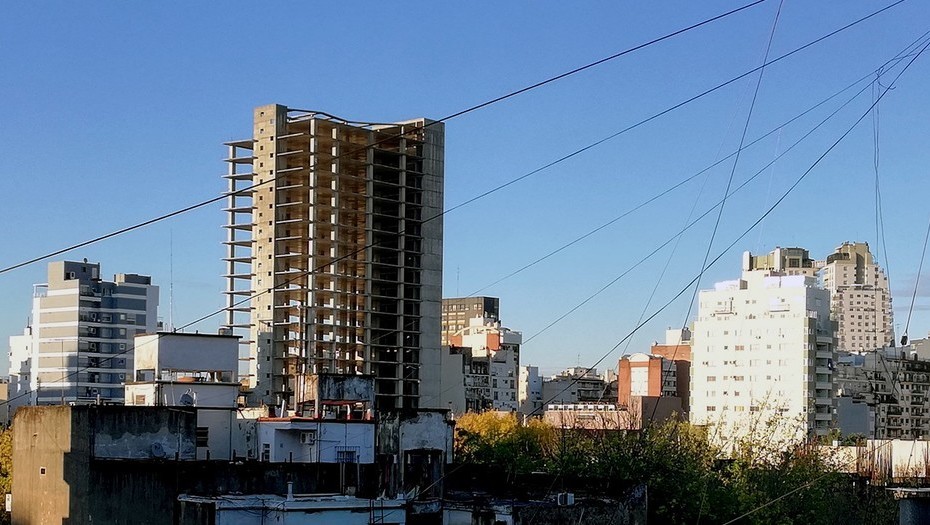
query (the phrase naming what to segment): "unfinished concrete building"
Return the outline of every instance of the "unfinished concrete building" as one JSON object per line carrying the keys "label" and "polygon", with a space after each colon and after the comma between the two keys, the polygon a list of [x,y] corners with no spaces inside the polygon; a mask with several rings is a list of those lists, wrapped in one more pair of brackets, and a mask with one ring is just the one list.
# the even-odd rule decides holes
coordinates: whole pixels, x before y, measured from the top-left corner
{"label": "unfinished concrete building", "polygon": [[374,374],[377,410],[419,407],[422,366],[438,366],[440,331],[444,125],[423,119],[387,124],[352,122],[320,112],[291,109],[278,104],[255,108],[253,139],[229,142],[226,258],[227,306],[225,326],[242,334],[248,346],[248,381],[253,401],[292,407],[306,399],[306,375],[319,373]]}

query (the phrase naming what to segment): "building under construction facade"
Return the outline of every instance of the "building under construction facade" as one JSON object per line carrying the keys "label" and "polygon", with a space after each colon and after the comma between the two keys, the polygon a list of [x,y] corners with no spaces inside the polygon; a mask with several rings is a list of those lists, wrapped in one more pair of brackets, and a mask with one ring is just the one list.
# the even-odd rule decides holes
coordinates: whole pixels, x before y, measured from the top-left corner
{"label": "building under construction facade", "polygon": [[243,335],[248,345],[248,381],[253,401],[297,409],[307,400],[308,377],[316,373],[374,374],[377,410],[417,408],[429,384],[420,385],[427,367],[438,366],[440,334],[444,125],[424,119],[388,124],[352,122],[323,113],[269,105],[255,108],[253,138],[228,143],[226,267],[227,298],[225,326]]}

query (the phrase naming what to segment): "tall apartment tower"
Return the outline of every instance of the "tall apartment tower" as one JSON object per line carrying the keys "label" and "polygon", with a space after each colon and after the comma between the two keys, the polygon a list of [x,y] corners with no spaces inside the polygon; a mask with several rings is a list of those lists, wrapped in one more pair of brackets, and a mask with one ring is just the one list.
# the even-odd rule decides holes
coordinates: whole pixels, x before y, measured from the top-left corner
{"label": "tall apartment tower", "polygon": [[39,404],[120,402],[124,400],[124,382],[133,369],[133,342],[136,334],[157,331],[158,287],[151,284],[151,277],[132,274],[117,274],[112,282],[100,278],[99,263],[61,261],[48,264],[48,282],[34,286],[31,324],[22,335],[10,337],[11,398],[23,394],[16,404]]}
{"label": "tall apartment tower", "polygon": [[292,407],[306,399],[306,384],[310,373],[374,374],[377,410],[418,407],[423,367],[439,367],[440,330],[444,125],[423,119],[387,124],[352,122],[320,112],[291,109],[278,104],[255,108],[253,138],[229,143],[226,258],[227,306],[225,326],[243,335],[248,348],[248,379],[253,401]]}
{"label": "tall apartment tower", "polygon": [[751,270],[742,272],[742,279],[717,283],[714,289],[700,292],[698,317],[693,330],[690,409],[692,422],[717,427],[709,432],[723,446],[733,446],[739,437],[790,440],[826,434],[833,425],[835,402],[832,378],[836,357],[833,325],[831,321],[829,292],[817,286],[816,278],[805,275],[789,275],[777,270]]}
{"label": "tall apartment tower", "polygon": [[500,319],[500,298],[480,296],[475,297],[449,298],[442,299],[441,325],[441,345],[446,346],[451,344],[451,337],[461,330],[468,327],[471,319],[478,317],[495,321]]}
{"label": "tall apartment tower", "polygon": [[842,351],[863,352],[894,345],[892,302],[888,279],[884,271],[874,260],[867,243],[853,243],[845,242],[826,258],[820,271],[823,286],[831,293],[831,310],[837,325],[837,349]]}

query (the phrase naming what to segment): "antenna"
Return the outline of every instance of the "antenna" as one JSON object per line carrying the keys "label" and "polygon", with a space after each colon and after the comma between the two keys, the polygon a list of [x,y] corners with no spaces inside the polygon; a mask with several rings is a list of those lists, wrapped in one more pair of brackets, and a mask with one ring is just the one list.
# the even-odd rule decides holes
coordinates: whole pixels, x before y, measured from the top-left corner
{"label": "antenna", "polygon": [[168,315],[169,317],[167,331],[174,331],[173,316],[174,311],[173,306],[173,227],[169,232],[169,310]]}

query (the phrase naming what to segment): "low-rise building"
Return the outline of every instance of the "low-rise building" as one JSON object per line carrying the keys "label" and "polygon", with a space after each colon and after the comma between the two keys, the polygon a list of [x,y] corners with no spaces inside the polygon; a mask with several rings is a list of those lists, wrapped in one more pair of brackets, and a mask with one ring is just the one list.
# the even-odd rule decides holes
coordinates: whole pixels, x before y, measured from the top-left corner
{"label": "low-rise building", "polygon": [[375,460],[375,421],[372,417],[372,410],[375,400],[374,378],[370,376],[337,374],[314,374],[307,377],[303,383],[301,397],[308,400],[292,409],[285,407],[267,407],[275,416],[263,415],[255,419],[242,417],[239,422],[239,434],[252,436],[256,439],[238,441],[242,448],[235,450],[237,457],[256,458],[263,462],[365,464],[373,464]]}
{"label": "low-rise building", "polygon": [[236,408],[240,384],[237,376],[239,336],[194,333],[158,332],[136,336],[134,367],[131,378],[125,385],[126,405],[153,406],[195,406],[209,408]]}
{"label": "low-rise building", "polygon": [[238,495],[227,495],[211,497],[183,495],[179,497],[180,515],[179,525],[263,525],[267,523],[284,523],[294,525],[356,525],[385,524],[406,525],[406,499],[367,499],[337,494],[290,494],[286,495],[266,494]]}
{"label": "low-rise building", "polygon": [[136,336],[134,367],[131,378],[125,385],[126,406],[194,407],[197,415],[197,459],[234,459],[237,423],[237,402],[240,386],[237,376],[239,336],[194,333],[159,332]]}
{"label": "low-rise building", "polygon": [[587,403],[553,404],[547,405],[543,419],[549,424],[558,428],[596,430],[640,430],[647,424],[680,419],[682,411],[680,399],[676,397],[632,396],[624,406],[610,403]]}
{"label": "low-rise building", "polygon": [[573,367],[544,380],[542,386],[542,399],[545,404],[604,403],[607,394],[608,384],[603,377],[598,374],[596,369],[591,369],[583,367]]}

